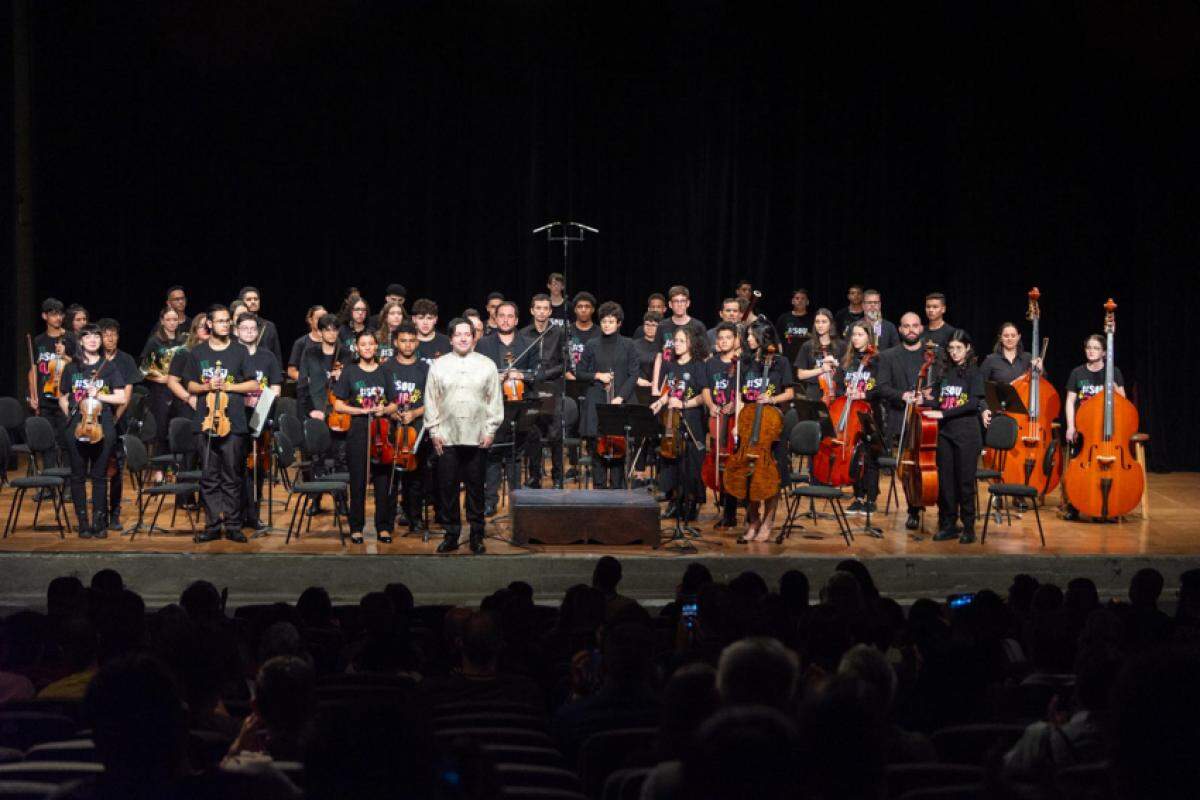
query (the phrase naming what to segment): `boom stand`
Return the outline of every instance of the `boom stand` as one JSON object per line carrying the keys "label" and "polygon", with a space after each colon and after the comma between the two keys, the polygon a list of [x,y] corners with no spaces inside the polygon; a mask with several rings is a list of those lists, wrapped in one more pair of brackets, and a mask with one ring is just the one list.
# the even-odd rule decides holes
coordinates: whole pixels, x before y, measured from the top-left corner
{"label": "boom stand", "polygon": [[[684,499],[683,480],[680,480],[673,494],[676,510],[672,532],[665,542],[660,540],[653,548],[669,547],[681,553],[697,553],[697,548],[694,542],[698,541],[708,544],[714,544],[701,536],[698,528],[686,524],[685,517],[686,513]],[[685,453],[680,455],[680,459],[686,458],[686,452],[687,440],[691,440],[696,447],[702,461],[705,448],[702,442],[695,439],[688,425],[684,423],[681,427]],[[682,466],[680,470],[682,476]]]}

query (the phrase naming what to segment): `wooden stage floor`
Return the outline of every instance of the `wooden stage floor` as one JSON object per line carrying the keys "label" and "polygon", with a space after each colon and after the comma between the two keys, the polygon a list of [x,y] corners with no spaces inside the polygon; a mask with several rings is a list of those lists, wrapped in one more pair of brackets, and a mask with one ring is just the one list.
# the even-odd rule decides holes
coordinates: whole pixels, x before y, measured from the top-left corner
{"label": "wooden stage floor", "polygon": [[[704,539],[696,543],[698,552],[706,556],[790,556],[811,555],[871,557],[1023,555],[1068,556],[1200,555],[1200,528],[1195,510],[1200,506],[1200,473],[1149,474],[1148,480],[1149,519],[1139,509],[1116,525],[1064,521],[1057,515],[1058,494],[1052,494],[1042,512],[1047,546],[1040,546],[1033,512],[1027,512],[1011,524],[990,524],[987,544],[962,545],[952,542],[932,542],[929,537],[935,522],[935,512],[929,513],[925,531],[905,531],[903,511],[872,515],[872,523],[883,530],[882,539],[859,534],[848,548],[831,520],[802,520],[806,526],[781,545],[770,543],[738,545],[735,534],[714,532],[716,513],[711,503],[702,508],[698,526]],[[276,529],[266,536],[241,545],[224,540],[200,545],[193,543],[181,512],[174,532],[124,536],[111,532],[106,540],[84,540],[73,534],[62,540],[55,531],[31,530],[33,503],[27,499],[15,531],[0,543],[0,552],[77,553],[252,553],[361,556],[433,556],[439,537],[433,536],[427,544],[418,537],[395,536],[392,544],[378,544],[372,532],[370,503],[368,499],[368,531],[363,545],[340,544],[329,512],[314,518],[312,532],[285,544],[287,518],[277,494]],[[536,553],[546,556],[609,553],[670,558],[681,555],[673,549],[656,549],[643,545],[619,546],[585,545],[516,547],[495,539],[488,539],[488,556]],[[506,538],[512,533],[503,506],[488,527],[489,535]],[[128,528],[137,518],[127,491],[122,521]],[[0,490],[0,512],[7,514],[13,490]],[[159,525],[169,524],[170,503],[168,499]],[[865,525],[865,517],[851,516],[853,526]],[[38,525],[52,520],[45,506]],[[470,557],[465,547],[452,557]]]}

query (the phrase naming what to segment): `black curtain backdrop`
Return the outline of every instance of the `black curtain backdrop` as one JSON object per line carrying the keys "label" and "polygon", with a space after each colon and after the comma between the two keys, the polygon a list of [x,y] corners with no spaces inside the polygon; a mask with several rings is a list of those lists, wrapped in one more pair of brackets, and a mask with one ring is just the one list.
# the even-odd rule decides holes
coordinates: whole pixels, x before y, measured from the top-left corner
{"label": "black curtain backdrop", "polygon": [[[1191,0],[905,4],[605,1],[413,2],[260,2],[80,3],[47,0],[33,4],[37,291],[123,320],[127,349],[139,348],[169,283],[186,284],[193,310],[254,283],[287,341],[301,332],[303,308],[315,301],[335,306],[345,285],[362,286],[375,305],[391,280],[439,301],[446,319],[498,289],[525,302],[562,263],[561,249],[529,231],[549,219],[578,219],[602,230],[570,251],[569,290],[588,289],[639,317],[647,294],[681,282],[692,288],[694,315],[712,325],[717,304],[742,274],[761,286],[771,318],[785,309],[792,287],[807,286],[816,304],[839,308],[852,281],[879,288],[892,320],[937,289],[950,296],[949,318],[989,350],[998,322],[1022,319],[1028,288],[1039,285],[1055,383],[1082,359],[1082,339],[1100,329],[1104,299],[1118,301],[1116,357],[1139,404],[1155,469],[1200,469],[1195,403],[1200,347],[1189,323],[1197,286],[1197,61],[1200,7]],[[7,334],[13,348],[36,320],[14,320]]]}

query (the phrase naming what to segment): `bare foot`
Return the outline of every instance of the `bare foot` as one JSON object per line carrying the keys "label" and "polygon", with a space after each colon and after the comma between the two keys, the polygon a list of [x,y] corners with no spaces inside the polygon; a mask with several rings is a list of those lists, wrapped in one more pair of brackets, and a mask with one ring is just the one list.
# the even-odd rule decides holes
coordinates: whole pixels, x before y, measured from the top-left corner
{"label": "bare foot", "polygon": [[757,535],[752,539],[755,541],[767,542],[772,540],[772,534],[770,522],[765,522],[760,525]]}

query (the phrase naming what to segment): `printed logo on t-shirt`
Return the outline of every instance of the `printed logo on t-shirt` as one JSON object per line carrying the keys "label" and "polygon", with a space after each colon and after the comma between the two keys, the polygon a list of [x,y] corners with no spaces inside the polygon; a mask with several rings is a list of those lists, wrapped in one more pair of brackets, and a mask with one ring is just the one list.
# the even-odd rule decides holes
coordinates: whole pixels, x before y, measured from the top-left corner
{"label": "printed logo on t-shirt", "polygon": [[802,325],[791,325],[784,329],[784,336],[786,343],[791,344],[798,340],[809,336],[809,330],[808,326]]}
{"label": "printed logo on t-shirt", "polygon": [[202,383],[209,383],[215,378],[220,382],[226,385],[233,385],[233,376],[229,373],[228,369],[224,368],[219,360],[214,363],[205,359],[200,361],[200,374]]}
{"label": "printed logo on t-shirt", "polygon": [[77,374],[72,382],[71,393],[73,401],[77,404],[89,395],[90,390],[95,389],[97,395],[108,395],[112,394],[112,389],[105,381],[103,377],[96,378],[94,377],[90,378]]}
{"label": "printed logo on t-shirt", "polygon": [[1094,383],[1079,381],[1077,384],[1076,392],[1078,396],[1078,402],[1081,403],[1095,396],[1103,393],[1105,388],[1103,383]]}
{"label": "printed logo on t-shirt", "polygon": [[397,397],[397,401],[400,406],[408,405],[413,406],[420,404],[423,396],[421,390],[414,381],[402,380],[396,377],[393,382]]}
{"label": "printed logo on t-shirt", "polygon": [[964,387],[955,385],[943,385],[941,388],[938,407],[943,410],[948,410],[965,405],[968,401],[968,395]]}
{"label": "printed logo on t-shirt", "polygon": [[548,321],[550,325],[561,326],[565,326],[567,322],[565,319],[555,317],[551,317]]}
{"label": "printed logo on t-shirt", "polygon": [[577,367],[581,359],[585,346],[585,342],[572,336],[569,340],[569,353],[572,365]]}
{"label": "printed logo on t-shirt", "polygon": [[353,397],[356,399],[354,404],[361,408],[368,409],[377,407],[384,404],[385,389],[381,386],[367,384],[363,381],[355,381],[353,388]]}
{"label": "printed logo on t-shirt", "polygon": [[874,375],[868,372],[856,372],[847,373],[845,379],[845,388],[848,393],[856,388],[864,394],[874,390],[876,383]]}
{"label": "printed logo on t-shirt", "polygon": [[743,402],[748,403],[752,403],[757,402],[758,398],[764,394],[768,397],[775,396],[779,391],[777,386],[770,382],[769,378],[765,378],[761,375],[744,377],[741,393]]}
{"label": "printed logo on t-shirt", "polygon": [[666,378],[666,385],[668,388],[668,393],[671,398],[683,400],[689,400],[697,395],[694,385],[693,376],[690,371],[686,371],[679,375],[671,375]]}
{"label": "printed logo on t-shirt", "polygon": [[728,372],[721,372],[713,375],[710,380],[710,390],[712,393],[714,402],[719,405],[724,405],[732,401],[732,386],[733,380]]}

